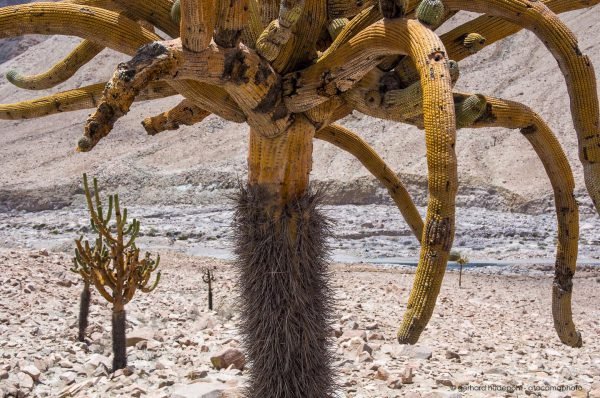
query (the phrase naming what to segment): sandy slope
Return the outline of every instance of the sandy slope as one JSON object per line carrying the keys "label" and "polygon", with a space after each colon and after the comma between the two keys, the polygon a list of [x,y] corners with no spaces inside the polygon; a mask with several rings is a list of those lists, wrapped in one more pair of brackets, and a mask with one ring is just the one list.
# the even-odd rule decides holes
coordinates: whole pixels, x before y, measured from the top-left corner
{"label": "sandy slope", "polygon": [[[175,187],[187,185],[217,188],[231,186],[246,168],[246,127],[210,118],[199,126],[188,127],[153,138],[147,137],[139,123],[143,117],[161,112],[178,101],[171,99],[136,105],[130,114],[118,123],[113,133],[90,154],[77,154],[73,151],[88,112],[84,111],[27,121],[0,121],[0,166],[4,172],[0,175],[0,207],[51,208],[70,204],[82,171],[87,171],[102,176],[112,188],[125,187],[131,192],[129,199],[141,203],[169,203]],[[462,62],[462,75],[458,88],[522,101],[541,113],[553,128],[566,148],[575,170],[579,189],[583,188],[581,170],[576,158],[576,140],[569,114],[569,103],[564,82],[555,61],[533,34],[524,32],[488,48],[472,58]],[[459,133],[457,149],[463,194],[468,187],[480,187],[467,193],[473,197],[463,202],[468,205],[496,206],[524,210],[526,202],[548,197],[550,191],[543,169],[525,140],[515,131],[498,130],[480,131],[464,130]],[[422,132],[410,127],[372,119],[356,113],[343,120],[344,124],[359,132],[400,172],[405,175],[422,205],[425,198],[423,184],[426,167]],[[343,186],[351,187],[341,193],[342,201],[377,201],[383,192],[374,193],[375,186],[359,163],[325,143],[318,142],[315,147],[314,179],[322,181],[336,181],[331,191],[340,193]],[[14,68],[27,73],[39,72],[68,52],[78,40],[72,38],[54,37],[1,65],[0,74]],[[581,49],[600,64],[600,45],[597,40],[597,32],[600,27],[600,6],[566,14],[562,17],[581,39]],[[62,90],[106,80],[121,57],[107,50],[69,81],[56,89]],[[0,83],[0,102],[11,102],[50,93],[46,91],[38,93],[19,91],[2,79]],[[199,199],[193,195],[182,202],[190,204]]]}

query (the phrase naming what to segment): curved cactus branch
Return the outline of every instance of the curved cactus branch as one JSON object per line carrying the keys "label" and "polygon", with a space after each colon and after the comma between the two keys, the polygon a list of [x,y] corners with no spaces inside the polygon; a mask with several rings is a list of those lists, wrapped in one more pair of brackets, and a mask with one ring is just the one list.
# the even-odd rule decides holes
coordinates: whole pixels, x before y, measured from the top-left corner
{"label": "curved cactus branch", "polygon": [[[470,34],[476,33],[486,39],[481,48],[488,46],[502,39],[520,31],[523,27],[509,21],[503,18],[489,15],[484,15],[463,24],[440,36],[448,52],[449,57],[459,61],[473,54],[472,49],[465,46],[464,39]],[[545,5],[556,14],[584,8],[588,8],[596,4],[600,3],[600,0],[544,0]]]}
{"label": "curved cactus branch", "polygon": [[[173,0],[145,0],[141,1],[121,0],[111,0],[125,10],[133,19],[146,21],[155,26],[159,29],[164,32],[172,38],[176,38],[180,36],[180,24],[171,18],[171,9],[173,6]],[[82,2],[91,0],[76,0]]]}
{"label": "curved cactus branch", "polygon": [[218,1],[217,29],[214,36],[214,40],[217,45],[228,48],[236,47],[239,43],[244,29],[247,24],[249,16],[249,0],[234,0],[222,1]]}
{"label": "curved cactus branch", "polygon": [[159,115],[145,119],[142,124],[149,135],[155,135],[161,132],[169,130],[177,130],[181,124],[190,126],[200,122],[210,115],[210,113],[196,106],[192,101],[185,99],[172,109]]}
{"label": "curved cactus branch", "polygon": [[[506,19],[489,15],[483,15],[459,26],[440,36],[448,53],[449,58],[458,62],[476,53],[482,49],[500,40],[520,31],[522,27]],[[542,2],[555,13],[562,13],[583,8],[587,8],[600,3],[600,0],[543,0]],[[419,76],[414,67],[411,63],[410,59],[403,59],[395,70],[400,74],[401,70],[401,77],[410,83],[418,81]]]}
{"label": "curved cactus branch", "polygon": [[86,123],[84,136],[79,140],[78,150],[84,152],[91,150],[94,146],[112,130],[114,123],[128,112],[131,105],[140,92],[148,86],[150,82],[171,76],[174,72],[179,61],[175,54],[163,44],[156,42],[142,47],[135,57],[129,62],[120,64],[116,72],[107,84],[100,103],[95,113],[90,116]]}
{"label": "curved cactus branch", "polygon": [[217,0],[204,0],[200,1],[194,0],[180,0],[181,19],[180,26],[180,34],[183,47],[193,52],[199,52],[207,48],[212,38],[217,18],[216,8]]}
{"label": "curved cactus branch", "polygon": [[316,132],[315,138],[326,141],[349,153],[358,159],[387,189],[392,198],[417,239],[420,241],[423,234],[423,222],[421,217],[409,194],[404,185],[398,177],[379,155],[375,151],[372,147],[359,136],[339,125],[330,125]]}
{"label": "curved cactus branch", "polygon": [[[577,331],[572,319],[571,303],[572,287],[572,279],[575,272],[578,249],[579,229],[579,219],[577,202],[574,197],[574,181],[570,165],[560,144],[552,132],[543,120],[529,108],[519,103],[486,96],[480,96],[487,104],[485,113],[470,127],[474,128],[493,127],[503,127],[513,129],[519,129],[523,135],[530,143],[542,162],[552,186],[554,193],[558,225],[558,237],[555,276],[552,291],[553,302],[552,309],[555,329],[560,339],[564,344],[574,347],[580,347],[582,343],[581,334]],[[472,97],[463,94],[459,96],[463,101]]]}
{"label": "curved cactus branch", "polygon": [[291,38],[293,34],[293,30],[301,15],[305,4],[305,0],[284,1],[280,6],[278,19],[272,21],[260,35],[257,40],[255,47],[258,53],[268,61],[274,61],[279,55],[282,49]]}
{"label": "curved cactus branch", "polygon": [[[19,36],[26,34],[43,34],[48,35],[57,34],[77,36],[97,43],[126,54],[134,54],[140,46],[146,43],[161,39],[157,35],[143,28],[137,23],[118,13],[104,9],[64,3],[47,3],[41,2],[0,8],[0,38]],[[66,19],[69,23],[65,24]]]}
{"label": "curved cactus branch", "polygon": [[[106,82],[71,90],[34,99],[11,104],[0,104],[0,119],[11,120],[28,119],[50,115],[58,113],[68,112],[86,109],[91,109],[97,107],[102,98],[102,94],[106,86]],[[152,82],[135,98],[136,102],[157,99],[172,96],[178,93],[166,83],[161,81]]]}
{"label": "curved cactus branch", "polygon": [[29,90],[41,90],[51,88],[67,80],[75,74],[79,69],[90,61],[104,49],[104,46],[84,39],[70,54],[46,71],[40,74],[27,76],[21,74],[13,69],[6,74],[7,80],[17,87]]}
{"label": "curved cactus branch", "polygon": [[486,12],[492,15],[504,18],[535,33],[557,60],[566,81],[571,103],[571,111],[579,145],[579,157],[584,169],[584,176],[588,192],[596,207],[597,212],[600,213],[600,113],[594,68],[589,58],[580,51],[577,39],[567,26],[545,5],[540,1],[514,0],[507,2],[503,0],[445,0],[445,5],[450,9],[458,9],[476,12]]}
{"label": "curved cactus branch", "polygon": [[363,11],[367,8],[371,7],[377,3],[377,0],[352,1],[342,0],[327,0],[327,6],[328,16],[330,20],[341,18],[347,18],[354,17]]}
{"label": "curved cactus branch", "polygon": [[[319,41],[321,34],[326,28],[328,20],[327,9],[327,3],[323,0],[282,0],[280,1],[295,4],[304,3],[301,14],[292,28],[292,35],[282,47],[277,58],[272,63],[273,69],[279,73],[287,73],[298,68],[299,64],[305,65],[317,57],[316,44]],[[310,30],[305,29],[306,26],[311,26]]]}

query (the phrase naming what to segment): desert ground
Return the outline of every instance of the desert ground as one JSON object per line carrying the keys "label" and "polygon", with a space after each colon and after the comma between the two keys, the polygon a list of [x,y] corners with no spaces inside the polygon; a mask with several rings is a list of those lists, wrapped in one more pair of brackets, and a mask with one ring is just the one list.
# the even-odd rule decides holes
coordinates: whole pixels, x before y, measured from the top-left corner
{"label": "desert ground", "polygon": [[[158,397],[193,398],[238,397],[250,364],[216,370],[210,359],[238,349],[236,277],[231,263],[230,222],[233,204],[227,199],[246,175],[247,127],[209,117],[202,124],[148,137],[139,123],[145,117],[161,113],[180,101],[180,97],[139,103],[91,153],[79,154],[73,152],[90,109],[38,119],[0,122],[0,396],[13,397]],[[584,338],[584,346],[578,350],[561,345],[554,331],[551,313],[551,289],[557,229],[552,191],[540,161],[519,132],[500,129],[460,130],[456,146],[460,181],[455,249],[470,259],[459,288],[456,264],[450,264],[433,318],[417,346],[400,346],[395,339],[396,330],[405,310],[419,247],[385,191],[356,160],[323,142],[316,142],[311,180],[326,192],[326,212],[337,219],[331,244],[336,308],[331,334],[340,397],[600,397],[600,220],[585,192],[565,84],[553,57],[532,33],[521,32],[463,61],[457,90],[483,93],[523,102],[541,115],[549,124],[565,148],[574,172],[581,215],[579,262],[574,282],[573,317]],[[137,295],[128,307],[129,367],[111,375],[110,307],[97,294],[93,296],[87,342],[76,342],[78,303],[82,283],[70,269],[74,239],[90,232],[80,180],[83,172],[98,177],[104,193],[119,193],[125,206],[142,221],[141,248],[162,254],[162,278],[156,292]],[[426,159],[423,132],[412,127],[376,120],[355,112],[340,123],[362,135],[401,176],[422,214],[427,203]],[[26,74],[41,73],[72,50],[79,38],[35,36],[0,40],[0,76],[14,69]],[[66,82],[53,89],[36,92],[22,91],[0,77],[0,103],[10,103],[106,81],[124,56],[106,49]],[[560,16],[579,38],[580,47],[600,69],[600,6]],[[202,281],[201,267],[216,267],[215,311],[207,310],[207,287]],[[460,12],[445,29],[474,16]],[[0,7],[28,1],[0,0]]]}
{"label": "desert ground", "polygon": [[[458,288],[458,272],[449,270],[432,319],[417,346],[400,346],[395,339],[396,328],[404,310],[413,277],[412,268],[334,264],[332,285],[336,294],[336,308],[330,346],[334,350],[340,397],[505,397],[528,396],[551,397],[600,397],[600,271],[594,267],[583,267],[574,280],[574,318],[584,337],[584,348],[576,349],[561,345],[553,331],[550,298],[552,271],[534,266],[530,275],[507,272],[503,275],[470,269],[462,276],[462,288]],[[77,276],[69,271],[70,254],[43,251],[1,249],[0,304],[0,390],[7,396],[58,397],[237,397],[246,371],[233,368],[216,370],[209,359],[224,350],[238,348],[240,339],[236,329],[236,283],[231,263],[173,253],[163,253],[162,276],[158,289],[149,294],[140,294],[128,306],[129,367],[111,375],[110,308],[96,294],[92,300],[87,343],[76,342],[78,297],[82,285]],[[215,267],[215,311],[207,310],[207,287],[201,280],[201,267]]]}

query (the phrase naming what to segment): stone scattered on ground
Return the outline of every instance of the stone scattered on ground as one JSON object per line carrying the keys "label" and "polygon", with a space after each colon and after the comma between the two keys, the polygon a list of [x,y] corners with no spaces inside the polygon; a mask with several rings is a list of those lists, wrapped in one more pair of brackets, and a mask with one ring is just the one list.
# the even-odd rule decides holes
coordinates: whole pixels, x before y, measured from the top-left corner
{"label": "stone scattered on ground", "polygon": [[[470,272],[462,275],[463,288],[458,288],[458,273],[448,271],[432,320],[416,346],[400,346],[396,340],[396,331],[405,309],[414,274],[406,270],[360,265],[334,265],[332,285],[336,294],[337,305],[331,339],[340,396],[358,398],[520,396],[559,397],[599,397],[600,384],[600,273],[591,269],[578,272],[574,280],[573,310],[575,322],[583,334],[584,348],[576,349],[561,345],[554,332],[551,314],[552,271],[533,274],[491,275]],[[166,397],[195,398],[238,397],[248,376],[237,326],[235,278],[231,265],[225,262],[170,253],[163,253],[161,283],[154,293],[137,295],[127,307],[128,335],[128,367],[111,374],[110,306],[97,294],[93,294],[86,342],[76,342],[79,292],[82,286],[77,276],[69,271],[70,255],[62,253],[0,249],[0,396],[27,397]],[[214,287],[215,311],[208,311],[206,286],[201,281],[200,266],[216,266]]]}

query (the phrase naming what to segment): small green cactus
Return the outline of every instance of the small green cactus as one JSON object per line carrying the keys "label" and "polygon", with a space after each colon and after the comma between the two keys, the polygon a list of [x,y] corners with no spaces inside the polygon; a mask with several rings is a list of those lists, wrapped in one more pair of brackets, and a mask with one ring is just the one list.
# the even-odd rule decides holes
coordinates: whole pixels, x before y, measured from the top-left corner
{"label": "small green cactus", "polygon": [[472,54],[479,52],[484,47],[486,42],[486,38],[480,34],[476,33],[470,33],[464,38],[463,42],[463,46],[468,49],[468,51]]}
{"label": "small green cactus", "polygon": [[[71,270],[79,274],[87,285],[93,285],[106,300],[112,304],[113,308],[112,327],[114,356],[113,361],[113,371],[123,368],[127,365],[125,337],[125,324],[126,320],[125,305],[130,302],[137,290],[148,293],[155,289],[160,279],[160,272],[157,273],[154,282],[150,283],[151,276],[156,270],[160,262],[160,255],[154,260],[148,252],[140,260],[140,250],[136,247],[135,242],[140,230],[140,222],[134,218],[129,224],[127,220],[127,208],[121,211],[118,195],[109,195],[108,206],[106,214],[100,198],[97,180],[93,179],[94,195],[90,193],[87,177],[84,173],[83,178],[84,189],[90,215],[91,228],[98,234],[93,247],[82,237],[76,240],[75,256],[73,260],[74,266]],[[115,221],[111,222],[114,210]]]}
{"label": "small green cactus", "polygon": [[216,280],[214,276],[214,266],[212,270],[208,267],[204,267],[202,270],[203,275],[202,279],[204,283],[208,284],[208,306],[209,310],[213,311],[213,300],[212,283]]}
{"label": "small green cactus", "polygon": [[445,14],[445,8],[442,0],[422,0],[416,10],[416,15],[419,21],[429,26],[438,26],[442,21]]}

